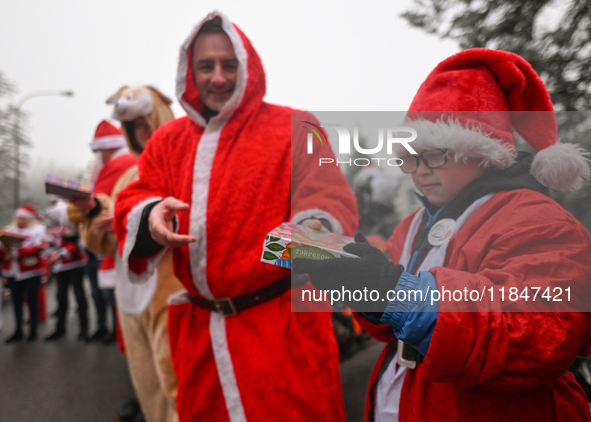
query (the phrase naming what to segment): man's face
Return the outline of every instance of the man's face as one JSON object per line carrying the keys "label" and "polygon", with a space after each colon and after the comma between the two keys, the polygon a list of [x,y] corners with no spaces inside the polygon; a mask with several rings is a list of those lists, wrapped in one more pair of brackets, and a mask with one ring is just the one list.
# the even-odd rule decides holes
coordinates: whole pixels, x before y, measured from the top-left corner
{"label": "man's face", "polygon": [[[462,160],[456,162],[451,153],[447,162],[442,168],[430,169],[421,161],[416,172],[412,173],[412,178],[416,187],[427,199],[432,204],[439,207],[445,206],[453,199],[470,183],[487,172],[485,168],[479,165],[480,160],[476,159],[470,159],[465,162]],[[418,151],[419,154],[424,151]]]}
{"label": "man's face", "polygon": [[151,135],[152,132],[149,125],[144,117],[139,117],[133,121],[133,125],[135,134],[135,138],[141,147],[145,147],[148,139]]}
{"label": "man's face", "polygon": [[17,217],[16,220],[16,226],[21,229],[28,227],[30,220],[24,217]]}
{"label": "man's face", "polygon": [[233,47],[229,38],[225,33],[210,33],[200,35],[195,41],[192,48],[192,69],[195,85],[204,104],[213,111],[219,112],[232,95],[235,89],[238,71],[238,62]]}
{"label": "man's face", "polygon": [[103,164],[110,160],[110,159],[114,153],[119,149],[117,148],[113,148],[109,149],[102,149],[98,151],[100,157]]}

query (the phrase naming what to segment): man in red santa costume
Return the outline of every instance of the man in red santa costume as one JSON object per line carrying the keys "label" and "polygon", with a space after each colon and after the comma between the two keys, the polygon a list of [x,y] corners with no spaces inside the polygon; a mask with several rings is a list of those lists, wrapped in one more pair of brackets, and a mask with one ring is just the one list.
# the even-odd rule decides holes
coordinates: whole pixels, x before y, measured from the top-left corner
{"label": "man in red santa costume", "polygon": [[[512,53],[475,48],[457,54],[440,63],[421,86],[412,103],[404,125],[417,130],[417,138],[412,144],[418,155],[399,150],[402,171],[411,174],[424,206],[399,223],[387,244],[391,262],[380,251],[363,242],[362,235],[344,248],[361,259],[317,261],[293,260],[295,271],[309,274],[316,288],[365,288],[377,290],[382,298],[389,292],[390,302],[353,303],[359,321],[375,337],[388,343],[371,376],[366,404],[366,421],[591,421],[588,399],[568,369],[575,356],[591,354],[591,326],[588,311],[591,292],[591,238],[583,226],[548,196],[548,188],[565,190],[579,188],[590,172],[584,152],[574,145],[560,143],[557,138],[557,124],[549,94],[540,78],[524,59]],[[513,129],[537,152],[536,157],[515,151]]]}
{"label": "man in red santa costume", "polygon": [[[92,221],[102,210],[99,198],[102,194],[109,199],[112,194],[116,183],[123,174],[131,167],[137,164],[137,158],[128,151],[126,141],[120,129],[108,122],[103,120],[98,126],[93,139],[90,145],[92,150],[99,153],[103,164],[95,181],[91,199],[87,200],[83,199],[71,198],[72,205],[68,210],[70,220],[79,224],[80,237],[84,245],[87,246],[88,228]],[[116,304],[114,294],[116,279],[115,260],[114,256],[104,256],[98,274],[98,285],[106,302],[110,307],[112,312],[113,328],[111,333],[104,333],[104,341],[108,343],[115,341],[117,328]]]}
{"label": "man in red santa costume", "polygon": [[[131,281],[140,282],[150,275],[165,247],[173,248],[175,273],[187,289],[169,300],[169,329],[173,363],[178,376],[177,408],[180,421],[265,421],[277,419],[288,421],[345,421],[339,370],[338,353],[329,313],[291,313],[289,270],[260,263],[262,247],[266,234],[284,221],[302,222],[310,226],[351,234],[356,226],[355,198],[338,168],[320,175],[317,167],[294,167],[293,193],[291,175],[292,109],[266,104],[262,99],[265,93],[265,76],[260,59],[246,36],[222,14],[215,12],[195,27],[181,49],[177,80],[177,96],[188,115],[168,123],[154,132],[139,162],[139,179],[121,192],[115,206],[115,224],[122,260]],[[301,112],[295,118],[294,130],[303,135],[302,120],[313,119],[310,114]],[[334,156],[325,142],[315,156]],[[293,151],[306,151],[305,144]]]}
{"label": "man in red santa costume", "polygon": [[45,274],[46,264],[42,256],[43,250],[48,246],[44,240],[45,234],[45,228],[40,222],[40,218],[36,209],[29,205],[22,205],[16,211],[14,224],[3,229],[0,234],[6,235],[6,243],[0,242],[0,261],[3,261],[1,272],[3,277],[8,279],[8,285],[11,290],[16,322],[16,329],[12,336],[6,339],[6,343],[11,343],[23,339],[23,298],[26,291],[30,315],[30,329],[27,341],[34,341],[37,337],[37,326],[39,315],[39,293],[41,282],[41,277]]}

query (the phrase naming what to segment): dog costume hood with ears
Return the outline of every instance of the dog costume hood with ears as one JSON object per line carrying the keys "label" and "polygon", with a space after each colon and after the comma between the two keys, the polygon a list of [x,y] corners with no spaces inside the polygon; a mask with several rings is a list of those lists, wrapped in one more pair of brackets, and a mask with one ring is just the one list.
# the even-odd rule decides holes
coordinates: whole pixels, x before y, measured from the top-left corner
{"label": "dog costume hood with ears", "polygon": [[132,152],[139,155],[145,146],[140,145],[135,138],[135,133],[133,129],[133,121],[140,117],[144,117],[151,131],[153,131],[165,123],[175,118],[170,107],[172,100],[157,89],[149,85],[143,85],[135,87],[131,87],[124,85],[115,93],[106,100],[106,104],[114,105],[112,116],[113,118],[122,122],[122,131]]}
{"label": "dog costume hood with ears", "polygon": [[581,187],[584,179],[588,179],[591,174],[584,150],[573,144],[559,142],[557,122],[550,96],[544,84],[530,64],[524,59],[516,54],[504,51],[476,48],[462,51],[441,62],[430,74],[420,87],[408,111],[405,125],[417,129],[417,138],[412,144],[414,148],[429,149],[445,148],[454,153],[457,159],[474,158],[481,159],[484,166],[501,169],[509,167],[517,155],[514,144],[514,129],[537,152],[530,171],[538,181],[548,187],[560,190],[575,190]]}

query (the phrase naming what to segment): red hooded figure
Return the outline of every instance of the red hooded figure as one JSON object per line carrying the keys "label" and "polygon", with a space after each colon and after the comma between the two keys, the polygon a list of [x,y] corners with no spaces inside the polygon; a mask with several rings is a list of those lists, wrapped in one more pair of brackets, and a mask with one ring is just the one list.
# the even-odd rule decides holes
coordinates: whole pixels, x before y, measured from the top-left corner
{"label": "red hooded figure", "polygon": [[[300,222],[309,218],[319,219],[334,231],[350,235],[355,231],[357,220],[355,198],[339,170],[300,166],[292,158],[292,138],[295,130],[303,144],[296,150],[306,154],[301,120],[317,121],[310,114],[301,112],[292,120],[293,109],[264,103],[265,74],[259,57],[245,35],[222,14],[214,12],[196,27],[181,48],[177,80],[177,96],[188,115],[163,125],[153,133],[139,161],[139,179],[120,193],[115,206],[115,222],[120,253],[130,281],[140,282],[148,276],[163,252],[161,247],[148,247],[152,239],[146,231],[146,217],[163,198],[173,197],[187,204],[189,208],[176,213],[176,232],[197,240],[173,249],[175,272],[186,290],[169,298],[169,329],[173,361],[178,377],[177,409],[180,421],[265,421],[278,419],[288,421],[345,421],[345,416],[340,381],[338,353],[329,313],[292,313],[289,289],[249,307],[240,307],[233,299],[257,292],[264,296],[289,275],[289,270],[260,263],[265,235],[284,221]],[[220,56],[224,48],[207,51],[206,60],[191,56],[204,38],[231,43],[229,57]],[[217,21],[218,32],[198,33],[208,21]],[[318,148],[318,156],[335,157],[326,143]],[[216,73],[210,81],[201,77],[209,71],[231,74],[226,79]]]}

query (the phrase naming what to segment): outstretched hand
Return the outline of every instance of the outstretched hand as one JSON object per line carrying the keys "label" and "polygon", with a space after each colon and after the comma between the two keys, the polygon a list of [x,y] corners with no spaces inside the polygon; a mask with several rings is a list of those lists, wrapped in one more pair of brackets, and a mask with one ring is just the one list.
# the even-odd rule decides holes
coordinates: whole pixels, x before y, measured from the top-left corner
{"label": "outstretched hand", "polygon": [[292,261],[292,269],[299,274],[305,273],[309,274],[312,284],[317,288],[323,290],[352,290],[368,291],[377,290],[380,294],[379,305],[365,302],[356,305],[348,303],[358,310],[373,311],[377,308],[385,308],[388,302],[387,293],[395,288],[399,277],[403,270],[402,266],[391,262],[387,259],[383,252],[367,243],[363,235],[359,233],[355,238],[355,243],[351,243],[342,248],[345,252],[353,254],[360,258],[344,258],[328,259],[319,261],[308,259],[297,258]]}
{"label": "outstretched hand", "polygon": [[158,244],[167,247],[174,248],[197,241],[194,236],[184,235],[174,233],[173,220],[178,211],[184,211],[189,209],[189,205],[173,197],[168,197],[152,208],[149,217],[149,230],[152,237]]}

